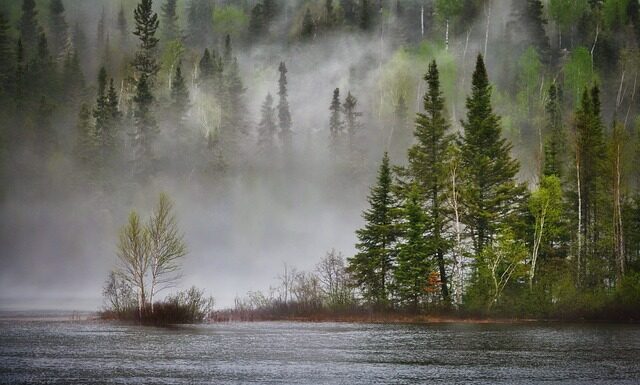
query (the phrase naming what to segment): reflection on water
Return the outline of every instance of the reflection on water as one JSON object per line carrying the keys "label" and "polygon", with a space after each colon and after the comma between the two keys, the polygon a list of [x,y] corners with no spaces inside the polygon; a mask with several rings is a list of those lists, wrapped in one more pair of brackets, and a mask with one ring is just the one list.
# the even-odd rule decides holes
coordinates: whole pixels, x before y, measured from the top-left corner
{"label": "reflection on water", "polygon": [[322,323],[233,323],[164,328],[152,328],[94,321],[66,322],[47,320],[9,320],[0,318],[0,384],[36,383],[87,384],[107,383],[116,384],[146,383],[179,384],[274,383],[335,384],[409,383],[464,384],[640,384],[640,325],[582,325],[534,324],[508,325],[501,324],[377,325]]}

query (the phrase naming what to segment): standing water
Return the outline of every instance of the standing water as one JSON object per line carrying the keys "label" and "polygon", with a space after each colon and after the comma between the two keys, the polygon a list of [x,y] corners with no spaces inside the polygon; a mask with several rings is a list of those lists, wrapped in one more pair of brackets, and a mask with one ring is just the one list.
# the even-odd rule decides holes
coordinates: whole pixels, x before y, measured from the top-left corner
{"label": "standing water", "polygon": [[153,384],[221,384],[254,383],[337,384],[410,383],[467,384],[640,384],[640,325],[570,324],[436,324],[428,325],[269,322],[261,323],[227,323],[157,328],[96,321],[24,320],[0,320],[0,383],[5,384]]}

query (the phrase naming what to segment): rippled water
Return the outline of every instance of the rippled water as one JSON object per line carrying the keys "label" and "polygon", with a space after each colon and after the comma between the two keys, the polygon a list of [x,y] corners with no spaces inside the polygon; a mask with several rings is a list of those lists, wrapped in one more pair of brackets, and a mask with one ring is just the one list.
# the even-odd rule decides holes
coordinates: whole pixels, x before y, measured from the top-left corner
{"label": "rippled water", "polygon": [[288,323],[284,322],[215,324],[168,328],[153,328],[94,321],[0,320],[0,383],[5,384],[96,384],[100,383],[123,384],[139,383],[176,384],[286,383],[307,384],[371,384],[375,383],[468,384],[640,384],[640,325],[481,324],[379,325],[331,323]]}

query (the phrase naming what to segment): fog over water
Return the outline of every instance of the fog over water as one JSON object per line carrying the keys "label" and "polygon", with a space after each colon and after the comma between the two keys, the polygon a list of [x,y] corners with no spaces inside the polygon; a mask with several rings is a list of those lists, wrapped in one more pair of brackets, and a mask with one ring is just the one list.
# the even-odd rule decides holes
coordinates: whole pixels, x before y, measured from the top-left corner
{"label": "fog over water", "polygon": [[[444,89],[453,129],[459,129],[459,120],[465,116],[464,103],[476,54],[485,50],[486,19],[481,13],[474,25],[464,26],[469,33],[451,33],[448,50],[430,47],[427,40],[417,54],[403,54],[403,44],[413,50],[422,42],[419,8],[412,1],[406,3],[411,23],[383,23],[368,34],[346,31],[318,34],[312,42],[302,43],[291,38],[297,31],[292,20],[301,20],[302,14],[282,14],[271,28],[275,37],[264,42],[248,45],[241,36],[234,36],[234,53],[238,60],[246,93],[248,131],[234,150],[222,149],[227,166],[224,172],[204,172],[196,166],[203,154],[186,146],[176,144],[159,111],[161,132],[156,150],[160,155],[161,170],[144,183],[116,179],[110,191],[97,193],[75,183],[76,166],[68,154],[77,114],[77,108],[68,116],[54,115],[53,122],[65,149],[34,174],[20,173],[21,166],[37,160],[33,150],[17,151],[8,159],[6,175],[9,181],[0,199],[0,308],[22,309],[29,308],[97,309],[102,305],[101,290],[108,273],[116,263],[116,237],[130,210],[136,208],[146,219],[161,190],[168,193],[175,202],[176,214],[190,251],[184,263],[179,288],[197,285],[216,298],[216,308],[232,306],[234,298],[252,290],[268,290],[286,263],[302,270],[311,269],[326,252],[334,248],[347,256],[354,254],[355,230],[362,225],[361,211],[367,206],[366,195],[384,150],[391,151],[394,163],[403,163],[404,144],[390,140],[393,107],[401,93],[408,99],[409,116],[413,117],[425,88],[421,77],[430,58],[443,60]],[[290,152],[280,147],[265,150],[256,145],[260,107],[268,91],[277,99],[278,62],[287,63],[288,92],[294,135]],[[118,47],[114,25],[120,2],[65,0],[67,25],[78,25],[92,47],[96,26],[104,8],[112,38],[112,76],[120,83],[120,63],[133,53],[135,37],[131,35],[128,47]],[[355,160],[331,153],[328,126],[330,97],[337,86],[343,98],[349,90],[358,98],[358,109],[362,114]],[[512,12],[510,0],[496,0],[493,5],[487,43],[487,65],[492,82],[498,82],[505,64],[516,59],[500,49]],[[189,133],[205,142],[210,123],[203,118],[202,109],[211,100],[190,80],[191,108],[187,117]],[[535,170],[533,144],[516,139],[515,150],[522,163],[521,179],[530,179]],[[93,101],[99,57],[95,53],[80,59],[83,71]],[[188,48],[183,57],[185,77],[191,79],[202,50]],[[160,80],[156,90],[159,105],[167,99],[166,80]],[[17,16],[11,0],[0,7],[8,10],[14,26]],[[131,31],[133,1],[124,2]],[[185,20],[185,1],[179,1],[179,24]],[[432,17],[427,32],[440,28]],[[47,6],[38,3],[43,24]],[[446,62],[457,62],[457,68],[447,72]],[[126,176],[130,171],[126,166],[117,172]],[[158,77],[165,79],[168,71],[164,67]],[[411,137],[407,132],[392,134]],[[153,6],[159,11],[159,0]]]}

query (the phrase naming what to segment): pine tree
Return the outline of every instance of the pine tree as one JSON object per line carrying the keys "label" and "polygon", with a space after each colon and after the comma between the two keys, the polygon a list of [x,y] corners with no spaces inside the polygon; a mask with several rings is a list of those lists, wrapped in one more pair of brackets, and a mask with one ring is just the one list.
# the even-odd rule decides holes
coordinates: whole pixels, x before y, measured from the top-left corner
{"label": "pine tree", "polygon": [[548,100],[546,104],[546,112],[547,116],[546,129],[548,137],[545,143],[544,154],[543,174],[547,176],[555,175],[561,179],[563,175],[563,169],[564,159],[563,155],[566,149],[566,143],[564,129],[562,120],[561,99],[561,92],[559,86],[554,82],[550,87],[548,93]]}
{"label": "pine tree", "polygon": [[325,23],[327,27],[331,27],[334,24],[335,20],[335,12],[334,7],[333,0],[325,0]]}
{"label": "pine tree", "polygon": [[606,168],[607,154],[600,114],[599,88],[595,85],[590,91],[585,90],[581,99],[581,104],[579,109],[576,113],[575,125],[577,166],[579,171],[576,176],[579,187],[576,192],[579,198],[577,203],[578,207],[580,232],[578,241],[580,252],[577,263],[578,284],[594,283],[598,278],[595,271],[588,277],[587,263],[596,263],[595,258],[599,258],[605,255],[605,250],[601,254],[598,249],[605,221],[605,215],[603,211],[608,201],[606,187]]}
{"label": "pine tree", "polygon": [[228,33],[225,37],[224,49],[223,54],[223,61],[225,66],[227,66],[232,63],[233,57],[233,51],[232,47],[231,38],[229,34]]}
{"label": "pine tree", "polygon": [[134,112],[135,132],[133,137],[134,155],[134,172],[137,177],[146,177],[149,173],[154,171],[152,168],[154,158],[153,149],[153,144],[158,133],[158,128],[156,120],[151,109],[154,99],[147,74],[142,73],[137,83],[134,98],[135,107]]}
{"label": "pine tree", "polygon": [[541,0],[525,0],[516,4],[516,11],[518,19],[518,26],[523,29],[523,35],[526,36],[526,42],[533,44],[539,53],[543,63],[549,64],[551,57],[551,50],[548,37],[544,28],[548,21],[544,17],[544,7]]}
{"label": "pine tree", "polygon": [[191,0],[188,7],[187,14],[187,40],[191,46],[201,48],[209,46],[213,43],[213,36],[214,36],[212,15],[213,13],[213,6],[211,0]]}
{"label": "pine tree", "polygon": [[27,54],[31,53],[36,47],[38,39],[38,32],[37,13],[35,0],[23,0],[22,5],[22,14],[18,24],[18,30],[21,37],[24,49]]}
{"label": "pine tree", "polygon": [[302,24],[301,34],[304,39],[312,39],[314,35],[314,31],[315,27],[312,15],[309,8],[307,8],[307,9],[304,16]]}
{"label": "pine tree", "polygon": [[[16,45],[16,64],[14,82],[15,98],[15,111],[23,111],[25,107],[26,101],[28,94],[28,89],[27,66],[25,58],[25,53],[21,38],[19,38]],[[20,127],[24,119],[24,114],[17,114],[18,121],[16,126]]]}
{"label": "pine tree", "polygon": [[258,129],[259,139],[259,145],[269,146],[273,146],[273,141],[277,131],[276,118],[276,114],[275,109],[273,105],[274,100],[270,93],[268,93],[262,106],[261,111],[261,118]]}
{"label": "pine tree", "polygon": [[345,23],[348,25],[355,25],[356,23],[356,7],[354,1],[355,0],[340,0],[341,8],[343,12],[344,16]]}
{"label": "pine tree", "polygon": [[65,16],[64,15],[65,9],[61,0],[51,0],[49,5],[50,21],[49,23],[52,49],[55,57],[62,58],[64,53],[64,49],[68,38],[68,26],[65,20]]}
{"label": "pine tree", "polygon": [[398,299],[402,305],[410,305],[414,312],[418,311],[420,303],[424,296],[427,285],[428,276],[434,267],[433,262],[429,257],[434,253],[426,237],[428,225],[428,218],[422,207],[424,194],[416,183],[412,183],[404,203],[401,209],[401,223],[399,232],[402,240],[398,246],[397,265],[394,269],[394,283]]}
{"label": "pine tree", "polygon": [[259,2],[251,9],[249,24],[248,28],[250,37],[253,41],[259,40],[262,38],[265,31],[264,15],[263,4]]}
{"label": "pine tree", "polygon": [[341,116],[342,109],[340,99],[340,92],[339,88],[336,88],[333,93],[333,95],[329,110],[331,111],[329,126],[331,138],[335,145],[339,136],[342,132],[343,128],[343,124]]}
{"label": "pine tree", "polygon": [[344,113],[346,129],[348,135],[349,141],[349,146],[352,150],[354,143],[355,135],[359,128],[358,117],[362,114],[356,110],[357,104],[357,99],[349,91],[342,106],[343,113]]}
{"label": "pine tree", "polygon": [[96,163],[95,153],[97,146],[97,142],[94,129],[91,123],[92,114],[88,105],[83,103],[81,106],[76,127],[76,142],[74,148],[74,154],[79,164],[86,168],[91,173],[95,169]]}
{"label": "pine tree", "polygon": [[106,45],[106,38],[107,34],[106,29],[106,12],[103,6],[100,18],[98,21],[96,32],[96,36],[95,53],[96,57],[100,57],[103,53],[105,49]]}
{"label": "pine tree", "polygon": [[411,137],[410,130],[408,130],[408,109],[404,95],[401,94],[398,99],[394,109],[392,128],[389,137],[389,147],[394,150],[391,154],[404,154],[411,144]]}
{"label": "pine tree", "polygon": [[117,133],[116,133],[119,114],[117,96],[113,82],[113,78],[107,86],[107,73],[105,67],[102,67],[99,72],[98,79],[98,88],[96,100],[96,104],[93,111],[93,116],[95,119],[95,133],[98,151],[97,154],[97,161],[102,171],[105,168],[114,154],[116,143]]}
{"label": "pine tree", "polygon": [[209,49],[205,49],[202,57],[199,62],[199,73],[198,75],[201,82],[205,83],[213,78],[214,72],[214,62],[211,56]]}
{"label": "pine tree", "polygon": [[182,127],[182,121],[189,107],[189,92],[182,74],[181,63],[178,63],[171,85],[171,92],[172,108],[178,119],[178,127]]}
{"label": "pine tree", "polygon": [[270,23],[274,20],[277,14],[278,8],[277,10],[277,5],[275,0],[262,0],[264,20],[267,25],[267,29]]}
{"label": "pine tree", "polygon": [[385,152],[378,174],[377,183],[371,190],[368,200],[371,207],[362,214],[366,223],[364,227],[356,231],[358,242],[356,246],[358,253],[353,257],[348,259],[349,263],[348,269],[366,301],[384,308],[387,304],[390,288],[389,280],[395,256],[395,247],[397,232],[393,212],[396,206],[396,201],[392,193],[392,181],[388,155]]}
{"label": "pine tree", "polygon": [[279,81],[279,89],[278,94],[279,98],[278,107],[278,123],[280,130],[279,134],[283,143],[286,145],[290,145],[292,132],[291,129],[292,123],[287,96],[287,80],[286,76],[287,70],[285,63],[281,62],[278,69],[280,74]]}
{"label": "pine tree", "polygon": [[128,42],[129,34],[128,30],[128,26],[126,17],[123,4],[121,3],[117,18],[117,25],[120,41],[121,46],[126,47]]}
{"label": "pine tree", "polygon": [[85,58],[89,56],[89,47],[87,43],[87,39],[85,34],[78,22],[76,22],[74,27],[73,34],[73,44],[74,50],[77,56]]}
{"label": "pine tree", "polygon": [[11,39],[9,35],[9,26],[8,21],[3,13],[0,10],[0,86],[0,96],[9,90],[8,83],[10,77],[10,73],[12,68],[14,55],[12,51],[12,47]]}
{"label": "pine tree", "polygon": [[361,0],[360,9],[360,19],[359,23],[360,29],[361,29],[365,31],[369,30],[371,27],[371,11],[368,0]]}
{"label": "pine tree", "polygon": [[444,101],[440,87],[439,74],[435,60],[430,65],[427,73],[424,78],[428,85],[428,90],[423,97],[424,113],[418,113],[416,122],[417,126],[414,134],[417,142],[408,152],[408,172],[414,182],[419,186],[422,193],[422,203],[425,208],[429,223],[426,229],[430,246],[433,253],[429,256],[434,259],[438,267],[440,276],[442,298],[445,302],[449,301],[448,279],[446,269],[445,256],[451,246],[445,235],[447,224],[446,195],[448,180],[448,174],[447,169],[449,148],[454,138],[446,133],[449,127],[444,109]]}
{"label": "pine tree", "polygon": [[222,124],[225,136],[236,137],[237,134],[246,132],[245,117],[245,113],[246,109],[243,98],[245,91],[240,74],[237,58],[234,59],[226,72],[225,70],[223,101],[222,105],[223,109],[223,120]]}
{"label": "pine tree", "polygon": [[492,243],[499,228],[508,224],[524,191],[523,187],[516,184],[515,178],[520,164],[510,156],[511,145],[501,135],[500,119],[493,111],[491,105],[491,88],[482,56],[479,54],[472,82],[472,93],[466,100],[467,120],[463,122],[464,132],[459,141],[461,152],[461,164],[465,179],[460,191],[461,202],[464,208],[462,220],[469,230],[476,257]]}
{"label": "pine tree", "polygon": [[135,55],[134,65],[140,77],[146,75],[146,81],[152,83],[154,77],[159,69],[156,58],[156,51],[158,40],[155,36],[159,23],[157,14],[152,11],[152,0],[141,0],[134,12],[135,26],[134,35],[138,36],[140,43],[139,48]]}
{"label": "pine tree", "polygon": [[178,24],[178,17],[176,12],[177,0],[165,0],[165,1],[161,8],[162,16],[162,32],[161,36],[165,43],[172,40],[177,39],[180,35]]}

